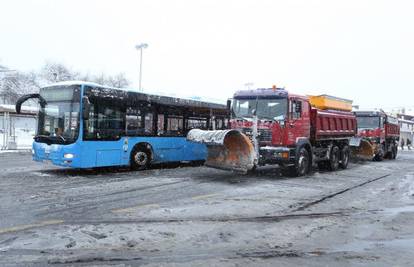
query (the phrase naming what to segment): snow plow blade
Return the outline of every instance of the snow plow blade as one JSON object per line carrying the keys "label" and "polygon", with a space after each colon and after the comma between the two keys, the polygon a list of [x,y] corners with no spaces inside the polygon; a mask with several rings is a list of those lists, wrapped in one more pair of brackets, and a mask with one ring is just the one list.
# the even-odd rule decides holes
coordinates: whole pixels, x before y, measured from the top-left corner
{"label": "snow plow blade", "polygon": [[207,157],[205,165],[214,168],[246,173],[254,168],[255,164],[255,152],[253,144],[247,136],[237,130],[224,130],[208,131],[197,129],[192,129],[187,136],[187,140],[194,142],[206,144],[207,148]]}
{"label": "snow plow blade", "polygon": [[363,139],[361,139],[358,146],[352,147],[352,152],[354,157],[367,160],[372,160],[376,154],[377,148],[376,144],[374,144],[367,140]]}

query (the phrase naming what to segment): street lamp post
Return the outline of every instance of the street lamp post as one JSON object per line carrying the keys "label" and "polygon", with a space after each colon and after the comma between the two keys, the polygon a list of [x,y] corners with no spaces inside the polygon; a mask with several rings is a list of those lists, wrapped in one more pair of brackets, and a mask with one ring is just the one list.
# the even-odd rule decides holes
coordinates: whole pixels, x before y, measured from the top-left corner
{"label": "street lamp post", "polygon": [[140,59],[139,76],[139,91],[142,91],[141,83],[142,79],[142,65],[143,49],[144,49],[148,47],[148,44],[144,43],[143,43],[136,45],[135,48],[140,51]]}

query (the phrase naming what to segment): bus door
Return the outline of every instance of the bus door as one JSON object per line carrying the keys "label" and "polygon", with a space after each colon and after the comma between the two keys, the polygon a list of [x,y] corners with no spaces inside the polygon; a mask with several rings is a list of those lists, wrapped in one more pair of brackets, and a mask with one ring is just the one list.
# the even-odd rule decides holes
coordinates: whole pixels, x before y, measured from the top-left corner
{"label": "bus door", "polygon": [[89,120],[85,121],[83,138],[84,142],[83,160],[86,165],[98,167],[103,166],[110,166],[121,165],[121,160],[123,152],[122,149],[124,141],[122,137],[125,129],[125,124],[124,120],[125,112],[119,107],[109,106],[93,104],[90,109]]}
{"label": "bus door", "polygon": [[155,160],[158,161],[180,161],[184,160],[185,151],[184,151],[186,140],[184,132],[184,118],[180,115],[176,115],[158,114],[158,125],[157,134],[160,138],[155,139],[153,147],[156,151]]}

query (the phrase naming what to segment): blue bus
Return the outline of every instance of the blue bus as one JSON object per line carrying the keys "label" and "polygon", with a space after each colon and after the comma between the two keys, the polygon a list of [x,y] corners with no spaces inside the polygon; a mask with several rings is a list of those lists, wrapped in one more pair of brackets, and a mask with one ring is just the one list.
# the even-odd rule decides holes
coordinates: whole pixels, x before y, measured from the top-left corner
{"label": "blue bus", "polygon": [[204,129],[225,129],[228,123],[229,109],[226,105],[165,96],[152,95],[125,89],[113,88],[103,86],[93,83],[72,81],[57,83],[40,89],[39,93],[26,95],[20,98],[16,104],[16,112],[20,112],[22,103],[31,98],[38,98],[40,106],[37,131],[33,144],[33,160],[51,162],[55,165],[76,168],[90,168],[110,166],[129,166],[133,169],[145,169],[152,163],[195,161],[201,161],[205,160],[207,153],[205,145],[186,141],[186,133],[193,128]]}

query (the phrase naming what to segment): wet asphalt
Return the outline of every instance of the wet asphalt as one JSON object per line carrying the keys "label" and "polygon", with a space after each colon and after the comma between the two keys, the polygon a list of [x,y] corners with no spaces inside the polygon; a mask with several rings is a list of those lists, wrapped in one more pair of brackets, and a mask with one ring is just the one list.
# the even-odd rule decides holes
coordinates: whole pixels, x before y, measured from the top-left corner
{"label": "wet asphalt", "polygon": [[294,178],[281,176],[277,168],[264,167],[251,174],[244,175],[198,166],[172,164],[143,171],[131,171],[126,168],[108,168],[89,170],[64,169],[31,161],[30,153],[0,153],[0,265],[21,266],[67,265],[180,266],[273,266],[277,265],[336,266],[362,265],[375,266],[412,266],[414,241],[414,152],[402,151],[396,161],[369,162],[361,161],[350,164],[349,169],[336,172],[315,171],[306,177]]}

